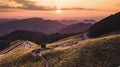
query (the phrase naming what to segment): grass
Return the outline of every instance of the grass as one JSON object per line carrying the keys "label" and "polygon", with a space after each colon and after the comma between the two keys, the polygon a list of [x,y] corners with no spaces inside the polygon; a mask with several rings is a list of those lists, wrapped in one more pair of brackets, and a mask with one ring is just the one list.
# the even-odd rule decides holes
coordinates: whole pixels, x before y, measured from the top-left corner
{"label": "grass", "polygon": [[1,51],[0,50],[0,54],[4,53],[9,50],[12,49],[17,46],[20,47],[18,45],[24,42],[25,41],[17,41],[19,40],[12,42],[9,47]]}
{"label": "grass", "polygon": [[58,41],[53,43],[47,44],[47,48],[48,46],[50,48],[51,46],[51,48],[58,45],[62,44],[66,42],[74,41],[75,40],[79,40],[83,39],[83,38],[82,34],[78,34],[78,35],[67,37]]}
{"label": "grass", "polygon": [[[32,48],[28,49],[24,47],[22,44],[18,47],[11,51],[6,54],[4,54],[4,56],[0,57],[0,65],[2,65],[3,66],[6,65],[6,63],[13,62],[13,61],[16,61],[19,58],[23,57],[25,54],[30,53],[33,50],[41,47],[34,44],[35,43],[29,42],[31,44]],[[22,42],[21,41],[16,43],[14,46]],[[5,50],[7,50],[6,48],[4,51],[1,52],[1,54],[5,52]],[[11,47],[13,47],[12,45]],[[10,47],[8,49],[10,49]],[[9,64],[8,64],[9,67]],[[7,67],[7,66],[4,66]],[[23,41],[22,41],[23,42]],[[3,61],[4,61],[4,62]]]}
{"label": "grass", "polygon": [[[48,61],[49,63],[49,67],[116,67],[120,66],[120,49],[119,51],[120,45],[120,34],[116,34],[118,35],[112,35],[104,37],[92,39],[81,41],[79,44],[72,46],[63,47],[55,49],[50,49],[45,51],[43,55]],[[13,51],[7,54],[3,57],[0,57],[0,67],[45,67],[45,64],[41,57],[36,57],[32,56],[31,51],[32,50],[38,48],[38,46],[34,46],[36,45],[33,43],[31,44],[35,47],[31,49],[26,49],[22,47],[20,47]],[[48,45],[48,47],[54,46],[54,44],[64,43],[65,42],[73,40],[79,38],[78,35],[76,36],[70,37]]]}

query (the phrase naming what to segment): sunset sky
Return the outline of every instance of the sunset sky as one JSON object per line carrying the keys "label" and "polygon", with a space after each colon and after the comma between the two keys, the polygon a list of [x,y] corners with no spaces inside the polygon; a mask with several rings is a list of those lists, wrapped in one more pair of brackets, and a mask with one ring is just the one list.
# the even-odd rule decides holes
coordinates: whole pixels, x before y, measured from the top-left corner
{"label": "sunset sky", "polygon": [[21,18],[36,17],[40,17],[50,19],[94,19],[98,20],[105,17],[105,16],[109,16],[107,15],[113,14],[120,11],[120,0],[0,0],[0,18]]}

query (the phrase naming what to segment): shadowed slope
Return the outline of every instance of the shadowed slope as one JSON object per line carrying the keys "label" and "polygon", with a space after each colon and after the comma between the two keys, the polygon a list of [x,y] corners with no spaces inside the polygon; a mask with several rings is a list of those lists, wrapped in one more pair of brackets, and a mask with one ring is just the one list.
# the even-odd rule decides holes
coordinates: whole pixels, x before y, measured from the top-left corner
{"label": "shadowed slope", "polygon": [[[47,50],[44,52],[43,57],[47,59],[50,67],[104,67],[102,66],[107,67],[115,67],[120,66],[119,63],[120,65],[120,58],[119,56],[120,52],[119,47],[120,49],[120,35],[110,35],[112,36],[102,37],[103,38],[90,39],[82,41],[78,44],[74,46],[68,46],[55,49],[51,49]],[[18,58],[5,59],[9,61],[6,62],[5,60],[0,60],[0,63],[2,63],[7,66],[8,65],[12,67],[18,66],[22,66],[20,65],[27,67],[44,67],[45,65],[44,60],[43,62],[42,58],[38,57],[33,57],[31,53],[28,53],[31,51],[27,51],[27,53],[26,53],[20,57]],[[20,54],[21,51],[17,53],[12,53],[16,55]],[[8,55],[8,57],[10,57],[13,55]],[[12,60],[14,59],[14,61]]]}
{"label": "shadowed slope", "polygon": [[89,33],[90,38],[91,37],[95,37],[99,36],[110,33],[117,30],[118,31],[120,31],[120,12],[119,12],[115,14],[107,17],[96,23],[92,26],[91,26],[88,31]]}

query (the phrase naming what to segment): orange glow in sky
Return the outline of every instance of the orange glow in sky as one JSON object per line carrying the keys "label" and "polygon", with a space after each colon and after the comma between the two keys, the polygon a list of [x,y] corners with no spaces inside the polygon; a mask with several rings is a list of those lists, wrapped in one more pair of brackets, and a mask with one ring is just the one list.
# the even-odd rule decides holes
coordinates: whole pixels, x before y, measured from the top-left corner
{"label": "orange glow in sky", "polygon": [[103,18],[108,15],[113,14],[120,11],[119,6],[120,8],[120,0],[115,0],[117,1],[113,0],[0,0],[0,18],[19,18],[36,17],[41,17],[51,19],[84,19],[88,18],[93,19],[98,19]]}
{"label": "orange glow in sky", "polygon": [[62,11],[58,9],[57,11],[56,9],[56,13],[58,13],[58,14],[62,12]]}

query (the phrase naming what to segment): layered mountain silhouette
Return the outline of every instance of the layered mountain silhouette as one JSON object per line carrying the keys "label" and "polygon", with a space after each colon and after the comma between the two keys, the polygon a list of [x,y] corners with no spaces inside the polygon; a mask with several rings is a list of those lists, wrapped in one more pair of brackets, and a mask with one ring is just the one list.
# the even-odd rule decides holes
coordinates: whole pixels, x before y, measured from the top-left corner
{"label": "layered mountain silhouette", "polygon": [[42,43],[43,39],[43,38],[47,36],[45,33],[37,32],[28,31],[24,30],[18,30],[16,31],[15,31],[7,35],[0,37],[0,50],[1,50],[8,47],[9,46],[11,42],[13,42],[17,40],[24,40],[31,41],[35,43],[40,45]]}
{"label": "layered mountain silhouette", "polygon": [[70,25],[78,23],[90,23],[94,24],[96,21],[92,19],[85,19],[81,21],[79,20],[65,20],[59,21],[62,23],[68,25]]}
{"label": "layered mountain silhouette", "polygon": [[84,23],[92,23],[92,24],[96,23],[96,21],[92,19],[86,19],[82,21],[79,22]]}
{"label": "layered mountain silhouette", "polygon": [[81,23],[77,23],[75,24],[69,25],[60,30],[59,32],[64,34],[73,33],[78,33],[86,31],[91,25],[92,27],[92,24],[88,23],[83,23],[79,22]]}
{"label": "layered mountain silhouette", "polygon": [[16,20],[19,20],[14,18],[12,19],[3,18],[1,19],[0,20],[0,24],[5,24]]}
{"label": "layered mountain silhouette", "polygon": [[26,41],[30,41],[42,46],[47,44],[48,43],[52,43],[57,41],[66,37],[76,35],[74,34],[65,34],[55,33],[47,35],[47,34],[40,32],[35,32],[24,30],[17,30],[15,31],[10,33],[10,34],[0,37],[0,50],[2,50],[8,47],[9,47],[10,43],[14,42],[15,41],[19,41],[17,40],[21,41],[20,40]]}
{"label": "layered mountain silhouette", "polygon": [[64,24],[69,25],[74,24],[79,22],[79,20],[61,20],[60,22]]}
{"label": "layered mountain silhouette", "polygon": [[[47,34],[39,32],[35,32],[23,30],[18,30],[11,33],[5,36],[1,37],[0,38],[0,50],[3,50],[1,51],[0,52],[0,67],[22,67],[20,66],[26,67],[30,67],[28,66],[35,67],[43,67],[47,66],[52,67],[119,67],[120,65],[120,55],[119,57],[120,51],[120,34],[111,34],[111,32],[118,31],[120,31],[120,13],[116,13],[116,14],[109,16],[98,22],[93,25],[88,23],[79,23],[70,25],[62,29],[62,30],[69,29],[64,32],[66,33],[66,31],[70,33],[73,31],[74,31],[74,33],[85,31],[85,32],[75,35],[68,37],[68,35],[66,34],[65,35],[57,33],[47,35]],[[44,42],[48,42],[46,49],[41,49],[38,45],[45,41],[40,40],[42,39],[46,41]],[[31,48],[29,49],[24,48],[23,44],[20,43],[25,42],[28,40],[27,42],[30,44]],[[94,37],[101,36],[97,38],[90,38],[86,40],[85,41],[86,37],[83,35],[87,33],[89,34],[89,36]],[[27,29],[29,29],[29,23],[31,24],[34,21],[29,21],[24,23],[23,24],[23,28],[25,24],[25,26],[28,27]],[[18,20],[15,22],[16,21],[9,23],[11,24],[12,23],[16,24],[17,26],[13,28],[13,29],[20,25],[22,26],[22,24],[21,24],[17,25],[17,22],[19,23],[24,22],[22,21]],[[38,50],[40,51],[36,51],[34,55],[33,52],[34,50]],[[19,48],[15,46],[19,46],[18,45],[20,44]],[[29,19],[25,20],[24,18],[24,21],[27,21]],[[40,23],[36,21],[36,23],[37,23],[39,24]],[[34,25],[32,26],[38,26],[36,25],[32,24]],[[77,32],[75,31],[73,30],[77,30]],[[39,56],[36,55],[40,54],[39,55]],[[5,24],[1,25],[2,26]],[[106,35],[107,33],[107,37]],[[44,61],[45,59],[45,63]]]}
{"label": "layered mountain silhouette", "polygon": [[8,23],[4,24],[0,24],[0,36],[4,35],[17,30],[22,30],[35,31],[39,32],[48,33],[46,34],[54,33],[66,26],[65,24],[60,23],[56,21],[51,20],[47,20],[40,18],[27,18],[29,19],[25,19],[12,21]]}
{"label": "layered mountain silhouette", "polygon": [[107,17],[96,23],[92,26],[89,28],[89,36],[91,37],[95,37],[105,34],[118,30],[116,31],[120,31],[120,12],[119,12],[115,14]]}

